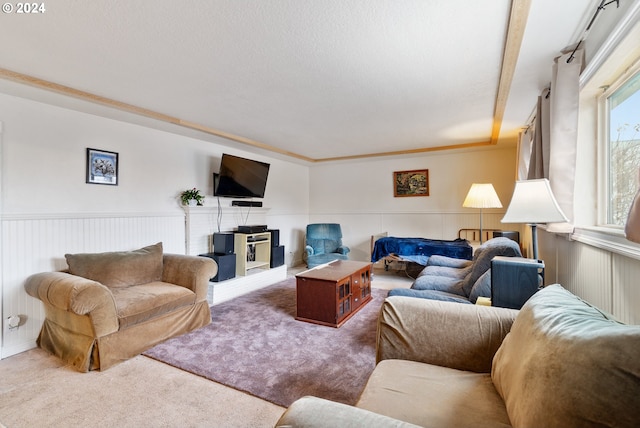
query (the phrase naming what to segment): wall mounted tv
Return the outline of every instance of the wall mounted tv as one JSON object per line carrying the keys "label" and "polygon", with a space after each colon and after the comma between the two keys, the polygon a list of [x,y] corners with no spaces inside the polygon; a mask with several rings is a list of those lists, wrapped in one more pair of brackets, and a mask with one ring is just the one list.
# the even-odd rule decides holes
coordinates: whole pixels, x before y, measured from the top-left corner
{"label": "wall mounted tv", "polygon": [[265,193],[266,185],[270,164],[227,154],[222,155],[219,175],[214,173],[214,196],[248,198],[254,197],[259,198],[263,198]]}

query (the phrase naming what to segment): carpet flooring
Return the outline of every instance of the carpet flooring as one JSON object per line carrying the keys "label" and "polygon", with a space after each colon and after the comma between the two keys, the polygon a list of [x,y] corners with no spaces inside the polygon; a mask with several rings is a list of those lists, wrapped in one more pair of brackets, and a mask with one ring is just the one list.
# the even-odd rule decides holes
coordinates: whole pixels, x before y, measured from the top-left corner
{"label": "carpet flooring", "polygon": [[205,327],[169,340],[147,351],[144,355],[285,407],[302,396],[312,395],[348,404],[355,403],[375,365],[376,321],[381,304],[387,294],[386,290],[372,289],[372,300],[340,328],[328,327],[295,320],[296,304],[295,277],[212,307],[212,323]]}

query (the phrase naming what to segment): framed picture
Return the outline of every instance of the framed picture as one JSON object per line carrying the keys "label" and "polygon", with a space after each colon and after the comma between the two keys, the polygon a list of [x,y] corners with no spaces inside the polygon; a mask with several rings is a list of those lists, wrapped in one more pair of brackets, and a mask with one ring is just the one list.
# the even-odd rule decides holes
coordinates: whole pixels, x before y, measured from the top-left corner
{"label": "framed picture", "polygon": [[429,181],[428,170],[424,169],[425,170],[397,171],[393,173],[394,179],[394,197],[426,196],[429,196]]}
{"label": "framed picture", "polygon": [[91,184],[118,185],[118,153],[88,148],[87,149],[86,182]]}

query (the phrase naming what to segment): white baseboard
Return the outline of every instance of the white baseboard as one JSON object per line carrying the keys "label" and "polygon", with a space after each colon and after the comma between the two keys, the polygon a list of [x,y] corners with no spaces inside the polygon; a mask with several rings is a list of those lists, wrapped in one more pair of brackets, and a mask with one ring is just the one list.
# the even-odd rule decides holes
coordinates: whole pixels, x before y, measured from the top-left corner
{"label": "white baseboard", "polygon": [[215,305],[231,299],[268,286],[287,278],[287,269],[286,264],[278,267],[269,269],[252,269],[247,276],[240,276],[219,282],[209,282],[209,286],[207,298],[210,305]]}

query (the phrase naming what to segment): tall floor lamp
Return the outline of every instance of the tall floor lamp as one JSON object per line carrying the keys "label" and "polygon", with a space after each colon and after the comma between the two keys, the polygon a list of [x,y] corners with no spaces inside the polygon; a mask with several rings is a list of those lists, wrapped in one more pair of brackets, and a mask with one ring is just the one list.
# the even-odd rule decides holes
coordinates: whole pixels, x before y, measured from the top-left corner
{"label": "tall floor lamp", "polygon": [[569,221],[560,208],[551,190],[548,179],[536,179],[532,180],[517,181],[515,187],[511,201],[501,222],[504,223],[527,223],[531,226],[532,232],[533,259],[538,259],[537,228],[537,223],[556,223]]}
{"label": "tall floor lamp", "polygon": [[491,183],[473,183],[463,203],[463,207],[478,208],[480,209],[480,242],[482,245],[483,237],[483,233],[482,212],[483,208],[501,208],[502,205],[494,188]]}

